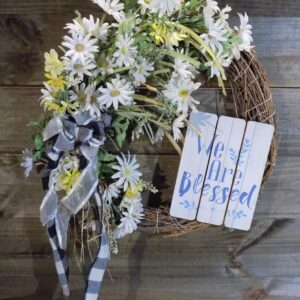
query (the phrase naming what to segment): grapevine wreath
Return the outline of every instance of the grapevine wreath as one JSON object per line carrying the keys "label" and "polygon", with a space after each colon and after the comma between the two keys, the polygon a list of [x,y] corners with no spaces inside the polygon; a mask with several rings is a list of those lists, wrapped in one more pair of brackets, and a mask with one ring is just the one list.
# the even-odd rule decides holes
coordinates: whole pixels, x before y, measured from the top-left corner
{"label": "grapevine wreath", "polygon": [[[240,25],[232,28],[228,22],[231,9],[228,5],[222,9],[213,0],[192,0],[188,1],[174,0],[92,0],[102,9],[97,16],[82,17],[79,12],[73,22],[66,25],[66,33],[58,52],[52,48],[45,56],[45,81],[40,102],[46,112],[40,119],[29,123],[37,130],[34,136],[34,150],[25,149],[23,166],[27,177],[34,165],[41,175],[45,194],[40,210],[41,222],[47,226],[49,239],[53,250],[57,270],[64,294],[69,296],[68,277],[68,266],[66,255],[69,223],[72,225],[71,236],[74,245],[80,247],[79,260],[83,257],[84,249],[94,243],[99,246],[89,274],[85,295],[86,299],[97,299],[110,252],[117,253],[117,240],[139,228],[147,231],[155,229],[165,234],[177,234],[207,226],[201,223],[171,218],[169,214],[169,203],[164,203],[158,208],[144,208],[142,202],[142,191],[158,192],[156,187],[144,180],[136,156],[128,152],[122,153],[120,149],[126,139],[135,140],[145,134],[153,144],[166,137],[180,155],[184,130],[189,124],[189,112],[197,110],[198,101],[193,98],[193,92],[199,89],[203,83],[199,78],[215,79],[223,93],[232,95],[236,116],[275,125],[274,107],[264,70],[252,51],[252,33],[247,14],[239,14]],[[269,175],[276,160],[276,144],[273,140],[265,173],[265,180]]]}

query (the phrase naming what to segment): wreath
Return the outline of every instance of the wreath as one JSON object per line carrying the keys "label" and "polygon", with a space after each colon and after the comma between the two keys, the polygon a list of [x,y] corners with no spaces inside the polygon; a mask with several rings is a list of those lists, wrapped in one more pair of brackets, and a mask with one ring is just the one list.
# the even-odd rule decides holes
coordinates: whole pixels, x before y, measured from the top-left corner
{"label": "wreath", "polygon": [[[131,233],[138,228],[148,231],[154,228],[163,233],[176,234],[191,231],[207,225],[171,218],[168,213],[169,203],[164,203],[158,208],[143,208],[142,195],[145,190],[156,193],[157,189],[152,183],[143,180],[142,171],[135,155],[128,152],[122,153],[121,149],[126,139],[135,140],[145,134],[153,144],[166,137],[180,155],[185,128],[189,125],[189,113],[196,110],[199,103],[193,96],[193,92],[201,88],[201,78],[216,80],[224,95],[229,90],[233,96],[236,115],[245,119],[275,124],[274,109],[269,86],[263,69],[252,50],[252,33],[247,14],[239,14],[240,26],[230,27],[228,21],[231,7],[220,9],[216,1],[208,0],[161,0],[93,0],[104,12],[96,16],[82,17],[79,12],[73,22],[65,25],[67,32],[58,51],[52,49],[45,54],[45,81],[40,102],[45,111],[41,118],[29,124],[35,128],[33,151],[25,149],[23,166],[27,177],[35,165],[41,176],[45,193],[40,210],[41,222],[47,227],[59,277],[65,295],[69,294],[66,262],[67,234],[70,221],[73,228],[73,242],[83,250],[85,240],[101,244],[89,276],[86,295],[97,295],[110,251],[117,254],[117,240]],[[274,139],[265,173],[265,180],[269,176],[276,159],[276,143]],[[101,263],[98,285],[92,284],[97,258]]]}

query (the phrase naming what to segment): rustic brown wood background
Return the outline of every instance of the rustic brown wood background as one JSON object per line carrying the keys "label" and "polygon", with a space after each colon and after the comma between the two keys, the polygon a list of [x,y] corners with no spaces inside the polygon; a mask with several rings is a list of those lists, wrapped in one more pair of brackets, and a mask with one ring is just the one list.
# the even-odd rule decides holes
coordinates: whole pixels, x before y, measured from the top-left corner
{"label": "rustic brown wood background", "polygon": [[[261,194],[255,217],[255,222],[250,232],[232,232],[220,227],[212,227],[206,230],[171,239],[158,236],[147,236],[137,233],[121,242],[119,255],[112,257],[109,268],[113,281],[106,273],[101,300],[183,300],[262,299],[285,300],[300,299],[300,152],[300,0],[226,0],[221,5],[231,4],[235,12],[247,11],[253,24],[256,50],[268,73],[279,118],[280,145],[278,162],[273,175]],[[64,24],[73,18],[75,8],[85,14],[99,12],[89,0],[0,0],[0,214],[0,299],[32,300],[37,299],[61,299],[52,257],[46,234],[39,221],[38,216],[42,194],[39,176],[34,176],[27,180],[23,179],[23,170],[19,167],[22,148],[31,145],[30,132],[26,125],[29,120],[38,116],[41,112],[38,101],[43,70],[43,52],[58,45],[61,40]],[[152,179],[155,169],[165,170],[166,180],[161,195],[163,199],[170,198],[179,158],[167,142],[152,148],[144,140],[128,146],[136,152],[148,178]],[[198,92],[205,109],[220,113],[227,108],[218,90],[206,88]],[[71,277],[72,299],[81,299],[84,286],[84,276],[71,261]]]}

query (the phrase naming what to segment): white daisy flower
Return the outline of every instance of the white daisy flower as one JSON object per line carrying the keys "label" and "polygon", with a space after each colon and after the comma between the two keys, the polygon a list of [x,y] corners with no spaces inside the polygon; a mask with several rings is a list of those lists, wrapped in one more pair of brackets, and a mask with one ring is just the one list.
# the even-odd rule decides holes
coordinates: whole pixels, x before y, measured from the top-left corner
{"label": "white daisy flower", "polygon": [[199,102],[194,99],[191,95],[193,91],[197,90],[201,85],[201,83],[199,82],[195,83],[189,79],[179,78],[178,80],[172,79],[168,82],[167,89],[163,91],[163,94],[171,101],[176,105],[177,105],[177,112],[183,112],[183,114],[187,114],[189,108],[190,108],[194,111],[197,111],[195,104],[199,104]]}
{"label": "white daisy flower", "polygon": [[67,29],[69,33],[72,33],[73,32],[77,34],[84,34],[85,32],[85,28],[81,25],[83,24],[79,23],[75,18],[73,21],[73,23],[67,23],[65,27],[65,29]]}
{"label": "white daisy flower", "polygon": [[146,78],[150,76],[151,72],[154,70],[153,63],[149,63],[145,58],[141,58],[143,59],[140,59],[140,63],[137,63],[135,72],[133,74],[134,79],[137,84],[142,84],[146,82]]}
{"label": "white daisy flower", "polygon": [[106,42],[108,36],[109,28],[110,27],[108,23],[104,23],[100,25],[100,21],[97,17],[96,22],[94,19],[92,15],[91,14],[89,19],[85,18],[82,19],[84,25],[86,30],[86,33],[97,38],[103,42]]}
{"label": "white daisy flower", "polygon": [[108,23],[104,23],[102,24],[101,24],[97,32],[96,37],[103,42],[106,42],[107,41],[107,37],[108,37],[110,25]]}
{"label": "white daisy flower", "polygon": [[122,213],[123,217],[121,218],[121,222],[114,231],[114,238],[118,239],[122,238],[127,235],[132,233],[133,231],[137,229],[137,226],[141,221],[144,215],[143,212],[143,206],[141,202],[142,198],[137,198],[139,199],[133,199],[123,200],[122,205],[123,209]]}
{"label": "white daisy flower", "polygon": [[221,10],[219,14],[219,19],[221,24],[223,24],[223,26],[228,26],[228,21],[227,21],[229,18],[229,12],[231,12],[232,8],[230,6],[226,5],[226,7]]}
{"label": "white daisy flower", "polygon": [[61,44],[65,47],[69,49],[65,54],[66,57],[70,57],[74,61],[80,60],[80,61],[83,65],[87,59],[93,59],[94,57],[94,53],[99,51],[98,50],[98,46],[96,46],[97,40],[98,39],[92,38],[88,33],[85,37],[83,33],[78,33],[78,34],[73,31],[71,33],[72,37],[68,36],[64,36],[64,42]]}
{"label": "white daisy flower", "polygon": [[120,35],[116,43],[115,44],[118,49],[113,55],[116,59],[116,64],[120,67],[124,66],[123,65],[127,67],[131,65],[135,62],[136,51],[136,47],[132,46],[133,42],[134,44],[134,39],[129,36],[126,34],[124,35]]}
{"label": "white daisy flower", "polygon": [[151,11],[159,14],[159,17],[161,17],[166,14],[169,16],[173,14],[174,12],[179,10],[181,6],[181,0],[152,0],[150,4],[149,3],[149,7]]}
{"label": "white daisy flower", "polygon": [[186,117],[185,115],[181,115],[173,121],[172,129],[173,131],[173,136],[175,140],[176,141],[177,141],[181,138],[182,134],[180,129],[184,128],[185,126],[183,121]]}
{"label": "white daisy flower", "polygon": [[82,20],[85,29],[85,33],[88,34],[90,34],[92,36],[97,37],[98,31],[100,27],[100,22],[99,18],[96,18],[96,21],[92,15],[90,15],[89,19],[84,17]]}
{"label": "white daisy flower", "polygon": [[90,59],[88,59],[83,62],[80,59],[74,60],[67,58],[65,58],[64,61],[65,65],[65,69],[70,72],[70,76],[72,76],[76,75],[80,78],[82,79],[84,76],[84,75],[88,76],[92,76],[92,70],[96,68],[96,64]]}
{"label": "white daisy flower", "polygon": [[110,204],[111,204],[113,199],[115,199],[119,197],[120,191],[119,187],[114,183],[108,185],[104,191],[103,193],[103,197],[106,202]]}
{"label": "white daisy flower", "polygon": [[113,73],[113,69],[116,65],[114,64],[112,59],[108,56],[104,55],[106,54],[102,52],[98,57],[96,60],[97,68],[95,76],[99,74],[99,73],[104,76],[104,75],[108,75]]}
{"label": "white daisy flower", "polygon": [[[205,63],[206,68],[207,67],[210,68],[210,76],[212,79],[215,75],[217,77],[221,76],[219,67],[216,65],[215,61],[209,61]],[[224,67],[229,67],[229,64],[230,66],[232,60],[231,57],[227,57],[219,55],[217,55],[217,59],[221,64]]]}
{"label": "white daisy flower", "polygon": [[213,22],[213,17],[216,13],[220,11],[220,9],[217,2],[212,0],[207,0],[206,2],[206,6],[204,7],[203,12],[205,23],[206,26],[208,27],[211,22]]}
{"label": "white daisy flower", "polygon": [[125,16],[123,9],[124,11],[124,5],[122,2],[121,4],[119,0],[91,0],[96,4],[97,4],[108,14],[113,16],[116,21],[120,23],[124,18]]}
{"label": "white daisy flower", "polygon": [[75,86],[74,91],[72,89],[69,93],[70,101],[79,103],[80,107],[84,110],[89,111],[91,116],[94,117],[100,117],[101,113],[99,105],[97,102],[97,98],[99,97],[100,93],[98,89],[96,89],[96,84],[91,84],[87,86],[84,82],[79,85]]}
{"label": "white daisy flower", "polygon": [[155,142],[162,141],[164,137],[165,133],[163,129],[159,127],[156,133],[155,138]]}
{"label": "white daisy flower", "polygon": [[140,122],[142,123],[138,124],[136,128],[132,131],[131,140],[132,141],[138,140],[140,138],[141,134],[144,134],[144,131],[143,126],[145,125],[144,122]]}
{"label": "white daisy flower", "polygon": [[226,31],[223,27],[221,23],[217,21],[216,23],[212,22],[209,24],[208,29],[208,33],[206,34],[202,34],[201,37],[211,48],[215,53],[218,48],[218,50],[219,54],[223,49],[222,42],[226,41],[228,39],[224,36],[226,35]]}
{"label": "white daisy flower", "polygon": [[27,178],[32,170],[33,166],[33,155],[31,150],[27,149],[26,149],[22,151],[23,155],[23,163],[22,161],[21,166],[25,169],[24,174]]}
{"label": "white daisy flower", "polygon": [[112,174],[112,179],[118,179],[118,180],[115,185],[122,187],[122,185],[125,192],[129,186],[132,188],[138,183],[139,179],[142,174],[138,171],[137,170],[140,166],[137,162],[136,157],[135,155],[131,156],[129,153],[127,159],[122,152],[122,158],[118,156],[116,156],[116,158],[119,164],[112,166],[112,168],[118,171],[113,176]]}
{"label": "white daisy flower", "polygon": [[196,69],[189,63],[179,58],[176,58],[174,64],[175,78],[179,76],[180,77],[189,79],[187,78],[189,78],[193,79],[197,73]]}
{"label": "white daisy flower", "polygon": [[84,83],[79,84],[81,85],[77,85],[74,87],[74,91],[72,90],[69,91],[69,97],[71,102],[73,102],[77,101],[82,107],[85,103],[86,99],[86,92],[85,94],[86,84]]}
{"label": "white daisy flower", "polygon": [[69,30],[69,33],[73,32],[77,34],[81,34],[85,35],[89,34],[92,36],[97,38],[103,42],[105,42],[107,38],[109,27],[110,27],[108,23],[104,23],[100,25],[100,21],[99,18],[94,19],[94,18],[91,14],[88,20],[86,17],[82,18],[82,23],[79,23],[76,19],[72,21],[74,22],[72,23],[68,23],[65,28]]}
{"label": "white daisy flower", "polygon": [[240,58],[240,52],[244,51],[244,50],[249,52],[254,47],[250,45],[253,43],[252,30],[252,25],[248,24],[249,20],[249,16],[245,13],[244,17],[242,14],[238,14],[241,22],[240,28],[235,27],[235,31],[239,33],[238,34],[242,41],[243,42],[237,45],[232,49],[232,53],[235,58],[238,59]]}
{"label": "white daisy flower", "polygon": [[146,10],[150,8],[150,5],[153,0],[138,0],[138,4],[142,5],[141,6],[141,13],[144,14],[145,14]]}
{"label": "white daisy flower", "polygon": [[89,85],[88,85],[85,90],[85,93],[86,97],[84,109],[85,111],[89,111],[91,116],[93,117],[100,118],[101,113],[99,105],[97,101],[98,96],[99,98],[100,92],[97,88],[96,90],[96,84],[94,83]]}
{"label": "white daisy flower", "polygon": [[39,100],[40,102],[41,100],[41,104],[42,104],[47,101],[53,101],[55,100],[54,93],[55,93],[54,89],[51,88],[50,85],[45,82],[43,84],[45,88],[42,88],[41,91],[42,95]]}
{"label": "white daisy flower", "polygon": [[119,104],[126,105],[131,105],[133,100],[132,96],[134,93],[132,85],[124,79],[120,79],[120,75],[117,75],[117,77],[106,83],[106,88],[102,87],[99,88],[99,91],[103,94],[97,99],[100,104],[106,106],[106,108],[113,106],[115,110],[117,110]]}

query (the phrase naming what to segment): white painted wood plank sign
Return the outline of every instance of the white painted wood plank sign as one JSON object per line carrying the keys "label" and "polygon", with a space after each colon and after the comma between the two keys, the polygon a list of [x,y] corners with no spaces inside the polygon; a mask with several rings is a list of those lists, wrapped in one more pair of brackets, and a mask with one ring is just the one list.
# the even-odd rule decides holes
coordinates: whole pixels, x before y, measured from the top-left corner
{"label": "white painted wood plank sign", "polygon": [[225,226],[230,228],[244,230],[249,230],[251,226],[252,221],[260,189],[267,160],[274,131],[274,126],[256,122],[248,121],[241,151],[239,158],[237,171],[231,193],[225,220]]}
{"label": "white painted wood plank sign", "polygon": [[217,115],[203,112],[195,112],[190,114],[190,124],[188,127],[181,158],[170,211],[171,216],[191,220],[195,220],[199,204],[200,196],[208,163],[218,118]]}
{"label": "white painted wood plank sign", "polygon": [[251,121],[247,123],[241,119],[222,116],[218,119],[217,115],[200,112],[191,114],[190,120],[191,124],[188,128],[176,181],[170,212],[172,216],[189,220],[196,219],[201,222],[217,225],[221,225],[225,222],[226,227],[243,230],[249,230],[251,225],[256,204],[270,147],[275,128],[271,125]]}
{"label": "white painted wood plank sign", "polygon": [[241,147],[242,142],[246,125],[245,120],[223,116],[222,115],[219,119],[216,132],[206,176],[201,196],[201,200],[197,216],[197,220],[201,222],[217,225],[223,225],[224,218],[237,165],[238,154]]}

